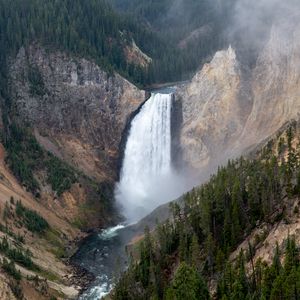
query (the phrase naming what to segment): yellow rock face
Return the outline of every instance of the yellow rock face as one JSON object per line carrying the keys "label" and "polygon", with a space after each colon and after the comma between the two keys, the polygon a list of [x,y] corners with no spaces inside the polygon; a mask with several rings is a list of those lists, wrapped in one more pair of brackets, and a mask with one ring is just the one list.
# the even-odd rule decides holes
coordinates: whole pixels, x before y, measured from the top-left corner
{"label": "yellow rock face", "polygon": [[181,133],[181,144],[184,160],[191,167],[199,171],[206,167],[215,167],[231,158],[239,155],[249,148],[253,147],[275,132],[287,122],[300,117],[300,28],[299,24],[290,25],[281,23],[273,27],[268,41],[258,57],[255,67],[251,70],[244,71],[243,62],[238,61],[234,50],[230,47],[225,51],[218,51],[210,63],[205,65],[194,77],[190,83],[177,92],[177,99],[182,102],[183,116],[183,121]]}

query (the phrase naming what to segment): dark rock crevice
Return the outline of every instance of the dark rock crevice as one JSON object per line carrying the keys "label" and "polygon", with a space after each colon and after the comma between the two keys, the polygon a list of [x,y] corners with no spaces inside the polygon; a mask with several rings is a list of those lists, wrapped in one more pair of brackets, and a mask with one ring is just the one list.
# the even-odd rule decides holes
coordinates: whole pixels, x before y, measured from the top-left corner
{"label": "dark rock crevice", "polygon": [[141,110],[141,109],[147,100],[151,97],[151,93],[150,92],[146,92],[145,96],[145,100],[140,104],[138,108],[129,115],[127,119],[126,124],[122,133],[121,140],[119,144],[119,156],[117,162],[117,181],[121,180],[120,179],[120,175],[122,167],[123,160],[124,158],[127,140],[130,132],[131,127],[131,123],[132,121],[135,117]]}
{"label": "dark rock crevice", "polygon": [[172,97],[171,121],[171,153],[172,163],[175,168],[175,169],[179,170],[183,168],[182,150],[181,145],[180,139],[181,131],[183,120],[182,106],[182,102],[180,98],[176,98],[175,94],[173,94]]}

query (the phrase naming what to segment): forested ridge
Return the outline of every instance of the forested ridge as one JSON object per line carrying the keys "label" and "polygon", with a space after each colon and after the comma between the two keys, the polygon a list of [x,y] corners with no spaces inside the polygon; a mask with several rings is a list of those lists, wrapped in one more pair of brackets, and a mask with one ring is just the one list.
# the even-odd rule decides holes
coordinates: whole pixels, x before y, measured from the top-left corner
{"label": "forested ridge", "polygon": [[[230,20],[228,18],[234,7],[236,0],[230,0],[225,2],[216,0],[211,1],[205,0],[197,1],[199,0],[149,0],[112,0],[113,5],[117,11],[128,13],[137,17],[142,23],[143,21],[149,26],[160,32],[164,37],[176,42],[180,41],[184,37],[195,29],[208,24],[212,26],[220,26],[222,22]],[[215,31],[218,37],[222,36]]]}
{"label": "forested ridge", "polygon": [[[198,1],[190,0],[184,3],[182,16],[175,13],[169,18],[165,17],[173,1],[125,2],[121,4],[127,7],[126,13],[121,9],[115,10],[111,5],[112,1],[100,0],[83,1],[79,0],[58,0],[54,1],[22,0],[10,1],[0,0],[0,38],[1,46],[0,63],[2,83],[7,73],[5,68],[8,56],[13,57],[20,48],[34,42],[38,42],[47,47],[59,49],[77,55],[94,60],[109,72],[114,70],[137,84],[146,85],[157,82],[166,82],[185,79],[199,67],[205,58],[214,53],[222,44],[222,25],[227,19],[226,13],[229,9],[224,7],[218,9],[207,1]],[[140,49],[153,59],[150,67],[146,68],[127,62],[124,47],[130,44],[134,40]],[[192,41],[182,48],[177,47],[178,42],[194,30],[208,24],[209,32],[202,38]],[[148,26],[148,20],[154,26]],[[114,7],[119,7],[118,3]]]}
{"label": "forested ridge", "polygon": [[[212,295],[214,299],[299,299],[300,291],[300,279],[299,248],[294,237],[287,234],[285,242],[277,245],[273,255],[273,263],[269,265],[262,260],[253,261],[257,246],[264,241],[268,233],[256,236],[255,243],[248,242],[248,246],[233,259],[230,255],[236,248],[260,224],[264,223],[273,226],[281,221],[288,223],[291,215],[299,217],[299,208],[296,200],[300,195],[300,149],[299,140],[300,136],[299,125],[292,123],[284,132],[279,134],[251,159],[242,158],[235,160],[230,160],[226,166],[220,167],[218,171],[207,183],[185,195],[183,209],[176,203],[171,204],[172,219],[163,224],[158,224],[156,230],[150,233],[149,229],[145,228],[145,236],[138,246],[138,259],[132,259],[129,269],[120,279],[113,294],[113,299],[209,299]],[[208,293],[209,285],[211,294]]]}
{"label": "forested ridge", "polygon": [[156,44],[155,39],[151,33],[130,20],[116,14],[106,2],[102,0],[83,1],[79,0],[72,1],[68,0],[45,1],[31,0],[20,1],[22,0],[10,1],[0,0],[1,62],[2,77],[5,77],[6,71],[4,67],[10,54],[13,57],[20,48],[34,42],[38,42],[47,47],[54,48],[69,52],[87,58],[93,59],[100,65],[108,71],[116,70],[135,81],[140,82],[135,77],[135,71],[127,63],[123,51],[124,45],[129,42],[134,38],[139,46],[146,52],[151,55],[152,44]]}
{"label": "forested ridge", "polygon": [[113,5],[117,11],[124,13],[130,17],[135,18],[137,22],[142,23],[155,32],[168,46],[171,51],[166,51],[166,49],[159,50],[159,59],[154,60],[149,69],[149,74],[150,82],[163,82],[173,80],[181,80],[189,78],[205,62],[210,59],[215,52],[225,47],[229,43],[227,33],[228,26],[232,20],[232,16],[236,0],[222,1],[215,0],[211,1],[207,0],[150,0],[112,0]]}

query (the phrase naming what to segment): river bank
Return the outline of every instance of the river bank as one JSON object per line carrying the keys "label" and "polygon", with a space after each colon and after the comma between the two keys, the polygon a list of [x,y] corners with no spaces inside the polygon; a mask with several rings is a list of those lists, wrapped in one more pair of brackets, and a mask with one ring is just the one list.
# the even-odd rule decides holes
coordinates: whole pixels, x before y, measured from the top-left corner
{"label": "river bank", "polygon": [[[102,230],[102,231],[91,234],[81,241],[78,251],[73,255],[70,261],[76,267],[78,271],[84,270],[85,279],[77,278],[76,284],[82,284],[82,288],[79,297],[82,300],[87,300],[98,299],[108,294],[112,289],[116,276],[125,270],[128,262],[125,247],[130,238],[125,234],[118,234],[121,232],[126,231],[125,225],[117,225],[117,226]],[[91,276],[87,274],[93,274]]]}

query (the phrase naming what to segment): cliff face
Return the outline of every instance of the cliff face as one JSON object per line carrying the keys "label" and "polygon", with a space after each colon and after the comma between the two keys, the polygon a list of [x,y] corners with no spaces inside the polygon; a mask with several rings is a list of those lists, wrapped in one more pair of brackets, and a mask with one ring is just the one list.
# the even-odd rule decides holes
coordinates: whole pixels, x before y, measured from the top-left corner
{"label": "cliff face", "polygon": [[[26,191],[27,184],[14,168],[9,169],[10,163],[9,154],[0,143],[0,243],[7,236],[10,247],[21,249],[24,253],[28,250],[36,269],[16,263],[16,269],[20,271],[22,292],[26,299],[48,299],[52,297],[67,299],[76,299],[79,291],[91,278],[81,270],[79,275],[74,273],[74,269],[64,263],[61,259],[70,257],[76,249],[76,245],[71,241],[78,241],[86,235],[80,230],[107,226],[118,218],[116,212],[112,210],[113,199],[109,198],[113,182],[117,178],[119,150],[123,132],[126,128],[132,114],[145,100],[145,93],[117,74],[110,75],[93,62],[73,57],[58,51],[46,50],[36,44],[20,50],[15,58],[11,60],[8,74],[10,98],[8,122],[12,125],[7,127],[7,136],[18,144],[26,153],[24,160],[19,162],[25,170],[30,163],[33,178],[38,186],[37,191],[28,189],[33,193]],[[0,273],[0,295],[9,299],[16,299],[14,282],[1,268]],[[36,233],[27,223],[43,222],[47,224],[42,232]],[[74,179],[61,191],[52,183],[56,180],[69,181],[72,175]],[[18,211],[18,205],[22,205],[22,210],[30,214],[30,222]],[[20,158],[22,153],[14,147],[11,152],[16,151],[15,157]],[[20,128],[19,136],[13,135],[13,128]],[[7,254],[0,252],[1,261]],[[37,146],[33,135],[42,147]],[[48,151],[55,155],[59,160],[46,152]],[[5,129],[0,119],[0,128]],[[29,148],[31,142],[36,148]],[[33,151],[37,156],[30,156]],[[37,165],[31,160],[38,160]],[[31,175],[25,172],[28,179]],[[13,176],[11,169],[18,178]]]}
{"label": "cliff face", "polygon": [[9,71],[9,81],[13,120],[23,127],[29,127],[42,147],[73,167],[76,179],[70,188],[59,194],[54,191],[49,183],[49,176],[47,167],[40,166],[33,174],[39,185],[40,202],[58,216],[84,229],[106,226],[117,216],[111,210],[113,201],[111,188],[118,175],[118,162],[121,138],[132,113],[136,110],[145,99],[145,93],[117,74],[111,75],[105,72],[96,64],[88,60],[71,57],[64,53],[47,50],[36,45],[32,45],[26,49],[22,48],[12,62]]}
{"label": "cliff face", "polygon": [[119,143],[129,115],[145,100],[145,94],[119,75],[109,75],[94,63],[85,59],[78,59],[59,52],[50,52],[35,45],[28,48],[20,50],[10,69],[10,80],[11,92],[17,115],[21,118],[23,122],[28,122],[34,128],[36,138],[45,148],[67,161],[87,175],[98,180],[112,180],[116,177],[118,152]]}
{"label": "cliff face", "polygon": [[248,119],[243,133],[241,137],[241,141],[247,140],[247,144],[255,144],[257,141],[265,138],[276,131],[286,122],[291,119],[298,119],[300,112],[300,29],[298,20],[297,26],[292,26],[287,23],[278,25],[272,28],[270,39],[260,55],[257,61],[256,67],[253,72],[253,80],[252,84],[253,96],[253,107]]}
{"label": "cliff face", "polygon": [[183,121],[183,125],[181,133],[181,140],[183,156],[184,161],[189,163],[190,166],[197,169],[209,163],[213,157],[226,149],[237,137],[240,133],[245,123],[245,115],[248,113],[251,102],[246,92],[247,89],[243,81],[241,73],[241,67],[236,57],[235,51],[230,46],[228,50],[217,52],[210,64],[205,64],[202,70],[195,75],[191,82],[182,90],[178,90],[176,98],[182,101]]}
{"label": "cliff face", "polygon": [[269,40],[258,57],[255,68],[250,70],[243,66],[243,63],[238,61],[234,51],[231,47],[226,51],[219,51],[210,63],[205,65],[183,89],[179,89],[176,96],[177,100],[182,102],[183,112],[183,121],[181,131],[181,144],[184,161],[192,168],[200,169],[206,166],[215,166],[226,161],[230,157],[238,155],[257,144],[278,130],[283,124],[292,119],[298,119],[300,112],[300,37],[299,20],[292,25],[280,24],[274,25]]}

